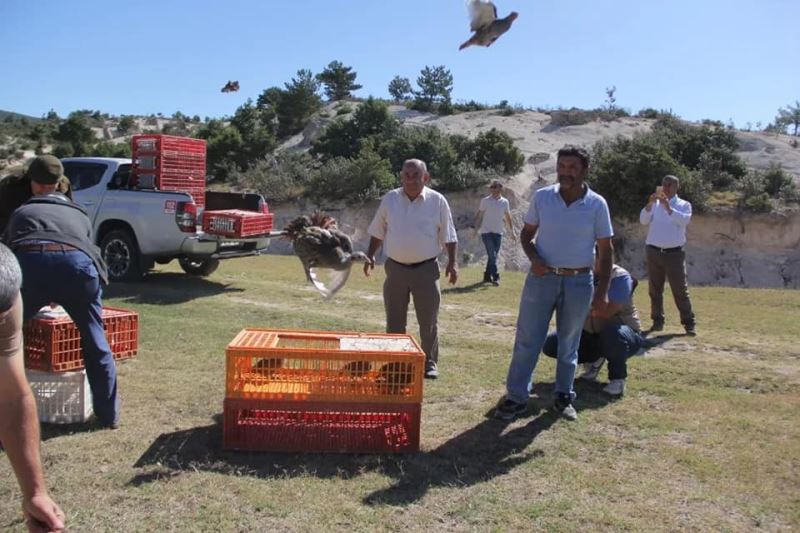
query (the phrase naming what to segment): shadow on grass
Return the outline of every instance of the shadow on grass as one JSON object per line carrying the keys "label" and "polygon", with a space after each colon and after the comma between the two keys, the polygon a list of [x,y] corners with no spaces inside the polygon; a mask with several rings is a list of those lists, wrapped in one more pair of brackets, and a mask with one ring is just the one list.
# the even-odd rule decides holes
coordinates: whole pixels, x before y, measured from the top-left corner
{"label": "shadow on grass", "polygon": [[[408,455],[255,453],[226,451],[221,449],[222,435],[221,415],[215,417],[216,424],[160,435],[133,466],[147,470],[131,478],[127,485],[134,486],[175,478],[185,471],[207,471],[230,475],[243,475],[275,479],[304,476],[323,478],[351,479],[369,472],[376,472],[395,479],[392,485],[363,497],[363,503],[370,505],[401,505],[418,501],[432,488],[457,485],[466,486],[484,482],[507,473],[521,464],[542,457],[543,451],[529,448],[536,437],[559,420],[558,416],[542,407],[550,404],[553,384],[538,384],[534,390],[536,397],[531,399],[528,412],[521,419],[527,423],[515,422],[512,429],[510,423],[492,419],[493,408],[487,412],[484,420],[432,450]],[[578,411],[600,408],[612,400],[601,391],[601,384],[577,384],[578,396],[575,404]]]}
{"label": "shadow on grass", "polygon": [[127,302],[160,305],[168,305],[184,303],[199,298],[212,296],[227,292],[244,292],[242,288],[232,288],[228,285],[203,278],[176,273],[151,273],[141,282],[114,282],[104,289],[104,298],[120,298]]}
{"label": "shadow on grass", "polygon": [[451,287],[445,288],[441,290],[442,294],[458,294],[476,292],[474,291],[488,289],[489,287],[493,287],[491,284],[480,281],[469,285],[458,287]]}

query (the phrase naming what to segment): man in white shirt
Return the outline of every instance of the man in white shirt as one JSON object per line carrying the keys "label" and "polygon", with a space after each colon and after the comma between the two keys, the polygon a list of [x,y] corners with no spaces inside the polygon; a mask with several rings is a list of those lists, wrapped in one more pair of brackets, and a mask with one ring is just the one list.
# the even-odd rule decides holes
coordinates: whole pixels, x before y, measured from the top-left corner
{"label": "man in white shirt", "polygon": [[445,272],[451,284],[455,284],[458,276],[456,260],[457,237],[448,203],[444,196],[426,186],[430,179],[425,162],[418,159],[411,159],[404,162],[400,175],[401,187],[388,192],[384,197],[368,229],[371,238],[367,253],[369,260],[364,266],[364,272],[367,277],[375,265],[375,253],[383,245],[387,260],[384,265],[386,274],[383,291],[388,333],[406,333],[408,305],[412,296],[420,329],[421,344],[426,356],[426,379],[438,379],[438,315],[441,298],[439,279],[440,273],[437,258],[444,245],[449,259]]}
{"label": "man in white shirt", "polygon": [[490,194],[481,199],[478,212],[475,221],[475,225],[479,232],[487,253],[487,262],[483,279],[484,283],[491,283],[495,286],[499,285],[499,273],[497,265],[497,256],[501,246],[504,229],[504,222],[508,227],[511,237],[515,239],[508,200],[501,195],[503,184],[498,180],[494,180],[489,184]]}
{"label": "man in white shirt", "polygon": [[679,179],[671,175],[666,175],[655,193],[651,194],[646,205],[640,212],[640,223],[649,227],[646,243],[646,252],[652,324],[651,331],[661,331],[664,327],[663,293],[665,280],[669,282],[675,302],[680,314],[680,319],[688,335],[692,336],[696,335],[694,316],[688,290],[684,246],[686,242],[686,229],[692,216],[692,206],[689,202],[678,197]]}

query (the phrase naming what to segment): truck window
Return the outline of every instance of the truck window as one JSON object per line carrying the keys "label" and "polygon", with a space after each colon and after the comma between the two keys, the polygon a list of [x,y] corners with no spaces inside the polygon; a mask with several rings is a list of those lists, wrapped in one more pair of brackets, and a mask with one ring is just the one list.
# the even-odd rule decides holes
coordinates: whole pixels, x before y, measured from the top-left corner
{"label": "truck window", "polygon": [[64,162],[64,173],[70,181],[73,190],[76,191],[93,187],[99,183],[108,165],[100,163],[92,163]]}

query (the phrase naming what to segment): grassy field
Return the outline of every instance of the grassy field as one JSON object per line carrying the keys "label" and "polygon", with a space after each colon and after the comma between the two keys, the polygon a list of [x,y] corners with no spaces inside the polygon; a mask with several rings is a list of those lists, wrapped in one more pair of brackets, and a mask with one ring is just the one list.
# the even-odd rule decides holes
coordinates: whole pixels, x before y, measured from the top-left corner
{"label": "grassy field", "polygon": [[[505,273],[501,288],[479,284],[483,271],[476,267],[464,269],[457,287],[445,291],[441,316],[441,379],[425,383],[421,452],[409,456],[234,453],[220,450],[225,346],[243,326],[380,332],[384,328],[380,269],[368,280],[357,272],[332,302],[323,302],[305,281],[296,258],[272,256],[228,261],[209,279],[190,279],[170,265],[138,284],[119,284],[109,288],[106,303],[140,312],[140,349],[138,357],[119,366],[123,426],[117,431],[92,431],[85,427],[43,426],[42,455],[48,482],[73,531],[706,531],[794,530],[800,527],[800,291],[693,288],[699,336],[684,337],[671,302],[662,344],[630,362],[627,394],[622,401],[609,401],[600,384],[578,385],[578,422],[560,421],[548,412],[555,365],[543,357],[529,415],[508,425],[486,417],[503,392],[523,274]],[[6,459],[0,460],[0,530],[21,531],[19,493]],[[637,290],[636,301],[647,316],[646,282]]]}

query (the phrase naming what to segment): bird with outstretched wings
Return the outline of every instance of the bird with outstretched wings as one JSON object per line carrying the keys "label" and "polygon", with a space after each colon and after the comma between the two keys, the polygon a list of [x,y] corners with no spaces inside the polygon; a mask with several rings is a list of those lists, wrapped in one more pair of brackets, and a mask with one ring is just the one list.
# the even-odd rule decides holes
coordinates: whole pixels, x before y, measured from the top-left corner
{"label": "bird with outstretched wings", "polygon": [[238,81],[229,81],[222,87],[221,92],[225,93],[234,92],[238,91],[240,89]]}
{"label": "bird with outstretched wings", "polygon": [[284,234],[292,243],[295,252],[302,264],[307,278],[312,284],[327,300],[343,287],[349,276],[351,267],[354,262],[367,262],[369,258],[362,252],[353,250],[352,242],[349,236],[337,228],[336,219],[316,210],[312,215],[306,215],[295,218],[284,228]]}
{"label": "bird with outstretched wings", "polygon": [[497,18],[497,9],[493,2],[486,0],[467,0],[466,2],[470,20],[470,29],[473,33],[472,37],[460,45],[459,50],[474,45],[487,47],[494,43],[499,37],[509,30],[513,22],[518,16],[518,12],[512,12],[507,16],[503,18]]}

